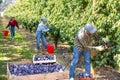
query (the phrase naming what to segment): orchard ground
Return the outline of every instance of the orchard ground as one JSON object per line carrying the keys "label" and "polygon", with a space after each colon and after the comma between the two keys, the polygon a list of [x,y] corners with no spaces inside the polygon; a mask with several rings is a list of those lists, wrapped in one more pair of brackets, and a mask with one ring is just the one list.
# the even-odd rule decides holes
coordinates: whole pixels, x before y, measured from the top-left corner
{"label": "orchard ground", "polygon": [[[42,50],[41,52],[37,52],[35,46],[35,32],[31,33],[27,30],[26,30],[21,27],[20,27],[19,31],[16,27],[16,36],[14,40],[11,40],[10,33],[9,36],[5,37],[3,35],[3,31],[5,28],[8,22],[8,19],[2,18],[0,18],[0,66],[1,64],[0,69],[0,80],[7,80],[7,70],[6,65],[8,62],[21,61],[28,60],[32,60],[33,56],[33,55],[38,54],[46,53],[46,52]],[[66,44],[60,43],[59,41],[58,48],[53,54],[55,54],[57,57],[57,61],[68,68],[65,69],[69,70],[71,60],[72,56],[72,52],[67,52],[67,50],[69,46]],[[96,68],[96,75],[95,80],[120,80],[120,72],[112,68],[107,66],[108,67]],[[76,73],[77,74],[79,72],[84,70],[83,63],[82,59],[80,59],[81,61],[80,60],[77,66]],[[54,41],[49,41],[47,38],[47,42],[52,42]],[[82,58],[84,57],[80,57]]]}

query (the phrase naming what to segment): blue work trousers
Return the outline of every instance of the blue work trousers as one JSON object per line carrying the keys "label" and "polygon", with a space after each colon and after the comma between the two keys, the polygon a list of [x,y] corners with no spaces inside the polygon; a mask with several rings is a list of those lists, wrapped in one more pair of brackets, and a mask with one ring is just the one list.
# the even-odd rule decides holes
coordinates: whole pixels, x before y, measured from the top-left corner
{"label": "blue work trousers", "polygon": [[42,31],[36,31],[36,47],[39,51],[40,49],[40,39],[42,41],[42,45],[44,50],[46,50],[46,40]]}
{"label": "blue work trousers", "polygon": [[72,62],[71,62],[69,76],[70,78],[74,78],[75,73],[75,69],[81,54],[83,54],[84,58],[84,60],[85,72],[89,74],[91,73],[91,72],[90,68],[91,70],[90,65],[90,61],[91,51],[89,50],[85,51],[83,50],[79,51],[74,45],[73,50],[74,53],[73,54]]}
{"label": "blue work trousers", "polygon": [[14,26],[10,26],[9,28],[10,30],[12,39],[14,39],[15,35],[15,27]]}

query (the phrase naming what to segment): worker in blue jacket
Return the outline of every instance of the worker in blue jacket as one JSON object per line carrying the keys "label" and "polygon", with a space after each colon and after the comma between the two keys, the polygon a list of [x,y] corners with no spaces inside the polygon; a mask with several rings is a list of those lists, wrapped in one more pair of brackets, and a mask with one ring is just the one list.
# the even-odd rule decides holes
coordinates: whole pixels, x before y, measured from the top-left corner
{"label": "worker in blue jacket", "polygon": [[42,45],[44,50],[46,50],[46,40],[44,34],[44,32],[46,32],[52,29],[50,28],[47,26],[46,27],[47,19],[46,17],[42,17],[41,20],[41,21],[38,26],[36,32],[36,47],[39,52],[40,48],[40,39],[42,41]]}

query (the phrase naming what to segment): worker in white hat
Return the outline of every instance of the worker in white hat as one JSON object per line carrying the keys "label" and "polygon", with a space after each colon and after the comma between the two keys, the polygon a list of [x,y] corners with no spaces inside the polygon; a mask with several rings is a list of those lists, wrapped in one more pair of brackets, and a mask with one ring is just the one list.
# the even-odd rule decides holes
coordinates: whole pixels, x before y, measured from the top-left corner
{"label": "worker in white hat", "polygon": [[41,21],[38,26],[36,32],[36,47],[39,52],[40,48],[40,44],[39,46],[40,42],[40,39],[42,41],[42,45],[44,50],[46,50],[46,40],[44,36],[44,32],[46,32],[52,29],[50,28],[47,26],[46,27],[47,19],[46,17],[42,17],[41,20]]}
{"label": "worker in white hat", "polygon": [[86,24],[84,27],[79,30],[76,36],[74,41],[73,54],[72,62],[71,62],[69,75],[70,79],[70,80],[74,80],[74,75],[75,69],[81,54],[83,54],[84,57],[85,71],[88,75],[89,74],[91,73],[90,66],[90,60],[91,52],[88,46],[92,45],[91,42],[92,44],[92,40],[93,34],[95,34],[97,30],[92,24]]}

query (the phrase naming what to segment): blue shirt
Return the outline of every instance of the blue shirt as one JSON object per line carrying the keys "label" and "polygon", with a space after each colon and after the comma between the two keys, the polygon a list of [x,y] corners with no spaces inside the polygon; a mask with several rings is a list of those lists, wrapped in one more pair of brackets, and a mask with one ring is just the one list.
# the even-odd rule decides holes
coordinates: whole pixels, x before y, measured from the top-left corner
{"label": "blue shirt", "polygon": [[39,31],[46,32],[50,29],[46,26],[46,23],[45,25],[42,21],[38,26],[36,31]]}

